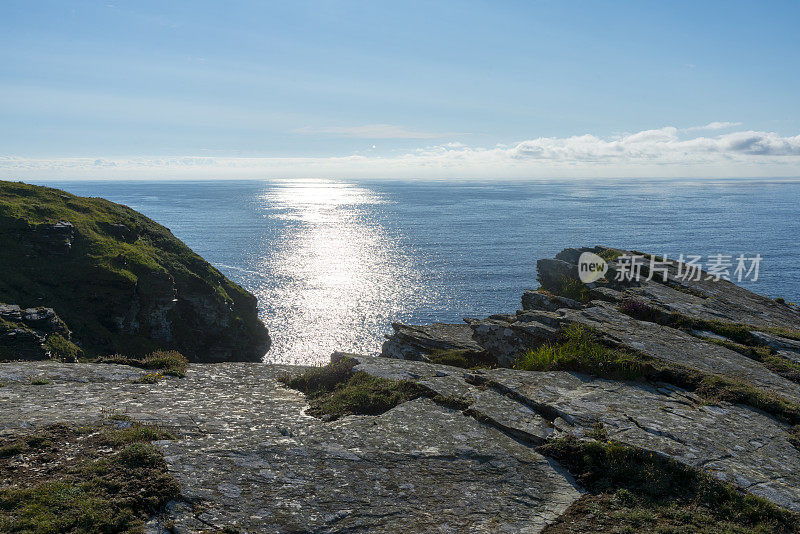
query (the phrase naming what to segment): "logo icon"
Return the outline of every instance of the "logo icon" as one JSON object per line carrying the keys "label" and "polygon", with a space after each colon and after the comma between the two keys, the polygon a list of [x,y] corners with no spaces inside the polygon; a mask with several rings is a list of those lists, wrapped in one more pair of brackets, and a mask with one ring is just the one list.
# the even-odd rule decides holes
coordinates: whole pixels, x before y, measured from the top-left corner
{"label": "logo icon", "polygon": [[602,257],[590,252],[584,252],[579,256],[578,267],[578,272],[580,280],[586,284],[594,282],[604,276],[608,270],[608,264]]}

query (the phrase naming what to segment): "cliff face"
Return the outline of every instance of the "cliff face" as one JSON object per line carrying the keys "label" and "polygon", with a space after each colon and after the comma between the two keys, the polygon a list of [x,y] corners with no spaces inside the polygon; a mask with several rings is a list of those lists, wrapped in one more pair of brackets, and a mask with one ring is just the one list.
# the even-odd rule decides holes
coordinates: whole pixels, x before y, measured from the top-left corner
{"label": "cliff face", "polygon": [[59,190],[19,183],[0,182],[0,294],[0,301],[28,308],[45,306],[54,310],[72,332],[72,340],[89,356],[119,353],[135,356],[160,348],[179,350],[192,361],[259,361],[271,345],[267,329],[258,318],[255,297],[228,279],[179,240],[167,229],[128,207],[102,199],[78,197]]}
{"label": "cliff face", "polygon": [[[395,326],[382,357],[335,354],[330,366],[310,368],[240,363],[188,366],[185,376],[147,380],[149,370],[111,364],[67,364],[55,362],[4,362],[0,366],[0,428],[19,432],[56,423],[131,425],[130,421],[156,422],[181,438],[156,442],[182,493],[146,525],[148,532],[198,532],[211,529],[245,532],[574,532],[800,532],[800,315],[796,307],[773,301],[724,282],[682,283],[671,266],[669,280],[619,284],[608,278],[583,287],[570,277],[578,249],[569,249],[539,264],[540,279],[547,288],[524,293],[521,311],[468,320],[462,325]],[[47,312],[9,309],[18,322]],[[14,460],[21,470],[32,461],[27,453]],[[309,397],[284,385],[300,384]],[[413,388],[415,396],[389,396]],[[331,395],[314,397],[316,387]]]}

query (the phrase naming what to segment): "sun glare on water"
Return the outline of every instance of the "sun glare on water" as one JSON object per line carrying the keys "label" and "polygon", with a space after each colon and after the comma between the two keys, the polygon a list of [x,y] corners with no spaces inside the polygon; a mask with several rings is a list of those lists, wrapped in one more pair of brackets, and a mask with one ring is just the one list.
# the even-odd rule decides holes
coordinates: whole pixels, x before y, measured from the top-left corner
{"label": "sun glare on water", "polygon": [[276,283],[274,287],[263,287],[258,290],[259,301],[268,307],[263,315],[273,336],[273,345],[266,357],[266,361],[280,363],[312,363],[325,361],[332,352],[337,350],[373,353],[381,349],[375,340],[375,332],[388,328],[390,319],[403,312],[404,303],[421,286],[418,274],[409,258],[403,252],[398,236],[389,234],[380,222],[380,207],[387,201],[368,189],[357,185],[324,180],[285,181],[266,190],[261,196],[266,217],[283,219],[287,229],[275,242],[263,244],[271,249],[264,255],[259,269],[271,272]]}

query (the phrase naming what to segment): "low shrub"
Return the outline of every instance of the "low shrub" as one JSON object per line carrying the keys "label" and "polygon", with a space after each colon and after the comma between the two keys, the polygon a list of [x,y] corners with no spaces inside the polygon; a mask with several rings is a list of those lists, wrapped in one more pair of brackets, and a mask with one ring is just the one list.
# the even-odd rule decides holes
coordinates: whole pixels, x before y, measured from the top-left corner
{"label": "low shrub", "polygon": [[47,336],[44,346],[49,353],[51,358],[67,362],[75,362],[82,356],[83,352],[78,346],[56,333],[53,333]]}
{"label": "low shrub", "polygon": [[146,442],[154,434],[137,430],[116,434],[114,439],[108,440],[109,432],[119,432],[107,426],[74,427],[58,423],[41,429],[34,435],[0,439],[0,450],[16,449],[25,457],[21,459],[11,456],[0,456],[0,467],[5,475],[4,484],[0,491],[0,531],[11,533],[107,533],[142,532],[146,521],[179,495],[179,487],[176,480],[169,474],[165,460],[157,448]]}
{"label": "low shrub", "polygon": [[188,363],[188,360],[179,351],[168,351],[158,350],[148,354],[142,358],[133,358],[120,354],[116,354],[99,358],[95,361],[99,363],[108,363],[134,366],[152,370],[159,370],[164,375],[169,375],[184,378]]}

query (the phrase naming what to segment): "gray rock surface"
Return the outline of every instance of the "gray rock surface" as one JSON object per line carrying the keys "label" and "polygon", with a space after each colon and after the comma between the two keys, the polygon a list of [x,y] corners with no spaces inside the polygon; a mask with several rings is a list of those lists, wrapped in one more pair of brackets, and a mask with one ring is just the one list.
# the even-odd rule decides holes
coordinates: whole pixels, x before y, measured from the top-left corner
{"label": "gray rock surface", "polygon": [[[328,424],[304,414],[306,401],[300,393],[281,387],[276,378],[297,368],[241,363],[190,365],[185,379],[168,379],[156,384],[135,384],[130,382],[145,371],[118,365],[9,362],[0,365],[0,433],[12,433],[21,428],[61,421],[88,423],[116,413],[165,426],[178,434],[179,440],[157,442],[182,487],[183,499],[170,503],[167,517],[155,518],[148,526],[149,532],[162,532],[167,521],[173,521],[179,533],[234,526],[242,532],[329,532],[346,531],[393,532],[538,532],[580,496],[580,491],[559,468],[527,446],[494,427],[477,422],[475,418],[425,399],[408,402],[382,415],[349,417]],[[425,363],[372,358],[373,364],[414,368]],[[32,377],[47,377],[52,383],[38,386],[29,384]],[[459,380],[465,391],[475,389]]]}
{"label": "gray rock surface", "polygon": [[618,311],[616,306],[602,302],[594,302],[593,305],[581,310],[562,310],[561,324],[577,323],[593,328],[605,336],[606,340],[616,345],[632,349],[662,360],[708,373],[718,374],[729,378],[747,381],[756,386],[778,394],[794,402],[800,402],[800,385],[776,374],[759,362],[727,348],[708,342],[676,329],[632,318]]}
{"label": "gray rock surface", "polygon": [[748,406],[725,403],[710,406],[691,393],[672,385],[611,381],[568,372],[527,372],[508,369],[469,371],[419,362],[390,362],[377,358],[360,357],[360,370],[386,378],[414,380],[446,397],[453,397],[469,404],[466,412],[492,424],[520,440],[536,445],[553,436],[568,433],[580,437],[592,430],[597,422],[602,422],[611,439],[670,457],[685,464],[708,471],[717,477],[793,510],[800,510],[800,452],[789,441],[790,426]]}
{"label": "gray rock surface", "polygon": [[[616,281],[617,262],[611,261],[606,279],[589,285],[592,301],[582,303],[544,291],[526,291],[522,298],[522,310],[513,315],[493,315],[484,319],[464,319],[473,332],[470,341],[493,356],[501,366],[511,366],[516,358],[529,349],[558,339],[558,330],[575,323],[594,328],[610,344],[637,351],[669,363],[746,382],[794,402],[800,402],[800,384],[777,374],[756,360],[701,338],[724,338],[709,332],[690,332],[635,319],[619,311],[620,302],[633,299],[665,313],[676,312],[696,319],[752,325],[755,338],[784,358],[800,363],[800,342],[758,330],[766,327],[800,330],[800,312],[797,308],[757,295],[724,280],[711,280],[703,270],[699,281],[682,281],[677,275],[680,266],[675,261],[663,263],[668,273],[666,282],[659,273],[649,281],[643,278],[640,282]],[[544,288],[556,288],[565,277],[577,279],[577,262],[581,252],[603,253],[604,247],[564,249],[553,260],[538,260],[539,278]],[[418,342],[396,334],[392,339],[394,352],[399,353]],[[425,331],[432,327],[395,325],[396,331]],[[645,278],[649,271],[648,258],[643,260],[642,274]]]}
{"label": "gray rock surface", "polygon": [[[328,423],[306,415],[305,397],[281,386],[278,377],[301,368],[244,363],[190,365],[185,379],[169,378],[153,385],[132,382],[147,371],[118,365],[0,362],[0,434],[59,421],[89,423],[116,413],[171,428],[180,439],[158,443],[182,489],[182,496],[148,524],[148,532],[162,532],[169,521],[182,533],[235,526],[240,532],[538,532],[580,497],[582,489],[555,463],[537,453],[534,448],[552,438],[570,435],[585,438],[600,422],[611,439],[689,465],[794,511],[800,511],[800,454],[788,423],[748,406],[722,402],[711,404],[674,384],[607,380],[571,372],[527,372],[505,368],[468,370],[426,362],[432,351],[451,350],[492,355],[507,366],[525,349],[560,339],[562,329],[574,323],[593,328],[607,344],[631,349],[668,363],[747,382],[792,403],[800,403],[800,384],[780,376],[756,360],[705,339],[713,333],[686,331],[632,318],[619,310],[619,303],[632,297],[664,312],[675,311],[701,319],[713,319],[752,325],[755,342],[793,361],[800,361],[800,342],[775,333],[774,328],[798,329],[797,310],[728,284],[702,280],[687,286],[672,278],[665,282],[620,283],[602,280],[590,286],[591,302],[578,302],[542,292],[525,292],[521,312],[465,320],[465,324],[395,325],[379,357],[350,355],[359,361],[356,370],[387,379],[414,381],[428,393],[378,416],[350,416]],[[580,252],[593,249],[566,249],[554,259],[540,263],[543,284],[573,272]],[[32,385],[34,378],[48,378],[46,385]]]}
{"label": "gray rock surface", "polygon": [[[800,324],[800,309],[754,293],[723,279],[716,280],[704,271],[700,271],[700,280],[679,276],[679,272],[686,274],[686,266],[668,258],[652,258],[644,257],[641,271],[643,278],[638,282],[619,282],[615,280],[620,260],[609,262],[609,272],[605,275],[609,281],[592,283],[592,297],[604,300],[621,301],[632,297],[656,307],[706,320],[721,320],[736,323],[797,329]],[[577,263],[580,253],[585,251],[600,252],[604,247],[566,249],[556,256],[557,260],[542,260],[538,262],[540,280],[545,288],[550,288],[549,281],[553,276],[551,262],[562,262],[568,265],[559,265],[558,272],[577,275]],[[651,280],[645,280],[650,271],[651,261],[655,269]],[[661,268],[666,268],[667,278],[663,279]],[[631,251],[622,251],[629,255],[642,255]]]}
{"label": "gray rock surface", "polygon": [[562,308],[568,308],[579,309],[583,307],[581,303],[572,299],[537,291],[527,290],[523,293],[521,301],[523,310],[540,310],[555,311]]}
{"label": "gray rock surface", "polygon": [[464,324],[455,324],[435,323],[430,325],[416,326],[393,323],[394,334],[388,336],[382,347],[382,355],[385,357],[410,360],[426,360],[431,351],[440,350],[455,350],[473,352],[482,352],[483,348],[472,339],[472,329]]}

